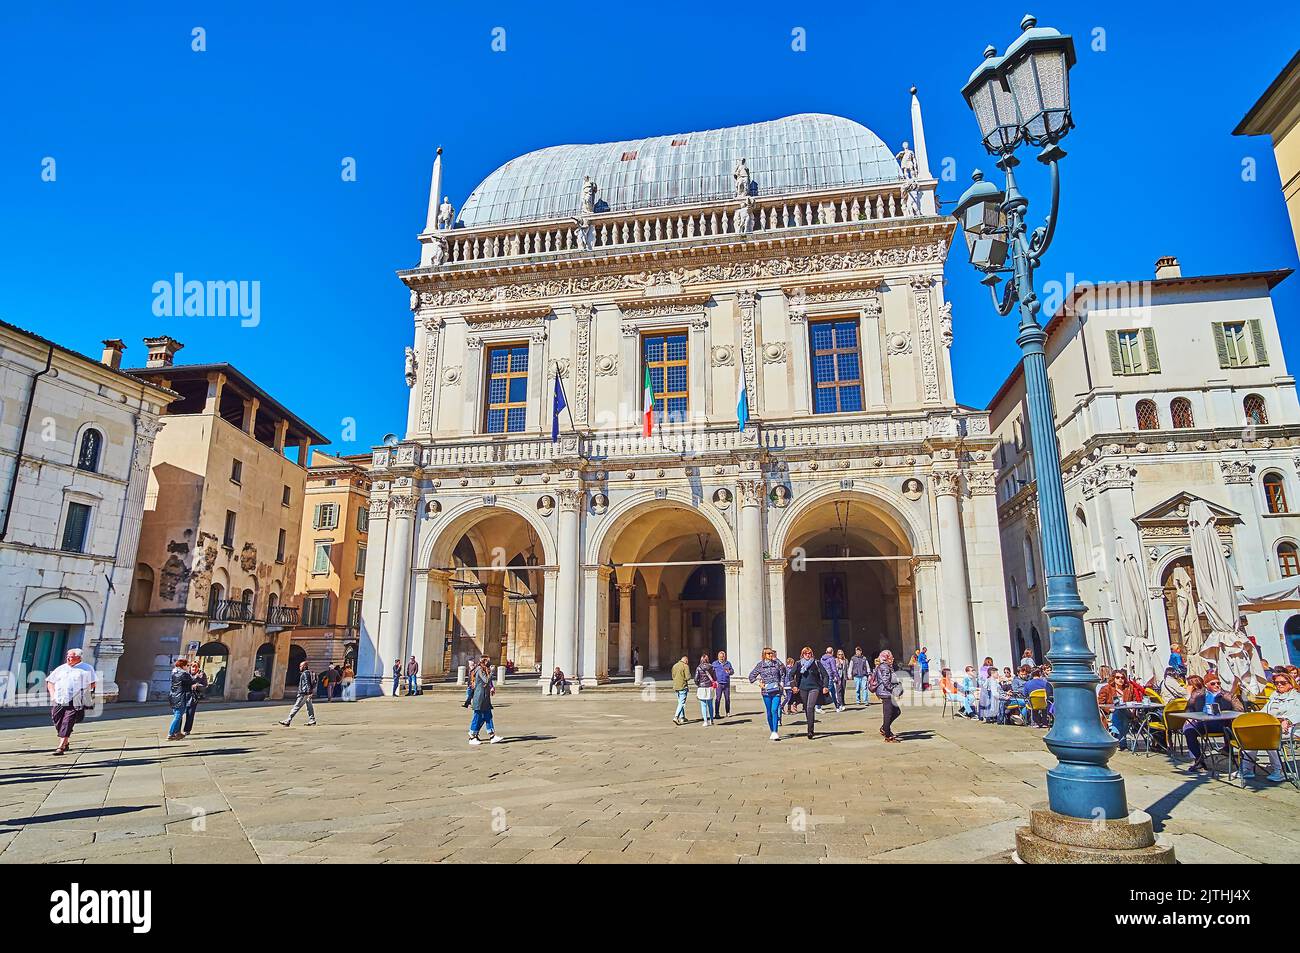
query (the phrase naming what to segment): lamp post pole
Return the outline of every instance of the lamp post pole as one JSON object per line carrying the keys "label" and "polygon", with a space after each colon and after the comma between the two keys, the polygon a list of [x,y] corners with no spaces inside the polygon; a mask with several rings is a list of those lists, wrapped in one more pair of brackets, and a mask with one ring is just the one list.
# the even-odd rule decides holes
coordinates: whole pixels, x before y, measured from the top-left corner
{"label": "lamp post pole", "polygon": [[1052,205],[1047,227],[1028,235],[1025,220],[1029,202],[1018,190],[1015,176],[1016,158],[1008,153],[998,164],[1005,174],[1005,203],[1012,276],[997,310],[1006,315],[1014,302],[1020,318],[1017,342],[1021,349],[1041,534],[1042,566],[1047,589],[1046,607],[1051,646],[1047,656],[1052,665],[1055,720],[1044,741],[1059,763],[1047,773],[1048,803],[1052,811],[1079,819],[1119,819],[1128,815],[1123,777],[1107,766],[1117,746],[1098,718],[1094,653],[1088,647],[1083,618],[1086,608],[1079,594],[1072,551],[1045,354],[1046,334],[1038,318],[1041,306],[1034,289],[1034,269],[1049,245],[1059,199],[1059,175],[1056,164],[1065,154],[1058,146],[1049,146],[1038,158],[1051,168]]}

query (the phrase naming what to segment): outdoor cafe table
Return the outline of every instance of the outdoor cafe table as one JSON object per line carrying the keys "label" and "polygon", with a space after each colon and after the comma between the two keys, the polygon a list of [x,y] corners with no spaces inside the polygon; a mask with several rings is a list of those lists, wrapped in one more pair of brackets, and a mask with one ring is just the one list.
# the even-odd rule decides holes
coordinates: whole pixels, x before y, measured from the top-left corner
{"label": "outdoor cafe table", "polygon": [[1160,703],[1148,701],[1140,702],[1122,702],[1108,707],[1129,712],[1130,716],[1128,727],[1128,733],[1133,739],[1135,753],[1139,741],[1143,746],[1144,754],[1150,755],[1153,739],[1151,729],[1151,721],[1157,713],[1163,711],[1164,706]]}
{"label": "outdoor cafe table", "polygon": [[[1186,722],[1191,722],[1203,725],[1203,734],[1207,736],[1216,734],[1225,739],[1221,750],[1213,753],[1220,754],[1226,754],[1227,744],[1226,736],[1230,723],[1242,713],[1235,711],[1229,711],[1216,714],[1211,714],[1203,712],[1187,712],[1179,713],[1181,718]],[[1217,776],[1218,771],[1211,766],[1211,771]],[[1202,751],[1209,753],[1208,747]]]}

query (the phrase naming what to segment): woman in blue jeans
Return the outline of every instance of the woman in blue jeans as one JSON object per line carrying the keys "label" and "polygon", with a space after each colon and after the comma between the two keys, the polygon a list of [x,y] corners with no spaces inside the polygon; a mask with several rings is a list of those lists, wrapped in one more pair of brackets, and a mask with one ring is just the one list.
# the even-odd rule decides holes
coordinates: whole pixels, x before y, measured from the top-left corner
{"label": "woman in blue jeans", "polygon": [[775,651],[769,647],[764,647],[761,658],[749,675],[750,683],[760,681],[763,701],[771,740],[778,741],[783,687],[786,676],[786,667],[778,661]]}

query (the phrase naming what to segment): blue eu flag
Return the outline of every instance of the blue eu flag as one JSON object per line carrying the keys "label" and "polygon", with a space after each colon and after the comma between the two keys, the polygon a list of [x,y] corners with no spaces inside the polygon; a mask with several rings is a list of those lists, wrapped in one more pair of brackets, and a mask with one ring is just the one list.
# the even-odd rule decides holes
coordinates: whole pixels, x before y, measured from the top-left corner
{"label": "blue eu flag", "polygon": [[553,413],[552,426],[552,442],[557,442],[559,435],[559,421],[561,412],[566,409],[567,403],[558,372],[554,379]]}

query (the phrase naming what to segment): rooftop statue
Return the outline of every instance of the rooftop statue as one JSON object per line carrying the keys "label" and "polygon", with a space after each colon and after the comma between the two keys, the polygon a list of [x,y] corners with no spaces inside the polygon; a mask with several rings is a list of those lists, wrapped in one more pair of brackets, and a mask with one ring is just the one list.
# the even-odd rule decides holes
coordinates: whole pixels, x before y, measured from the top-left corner
{"label": "rooftop statue", "polygon": [[589,216],[595,214],[597,199],[598,186],[588,175],[584,175],[582,187],[581,208],[584,216]]}
{"label": "rooftop statue", "polygon": [[735,195],[739,197],[749,196],[750,192],[752,179],[750,172],[746,164],[746,159],[741,157],[733,171],[733,179],[735,186]]}
{"label": "rooftop statue", "polygon": [[919,167],[917,159],[908,142],[904,142],[901,151],[896,155],[904,181],[915,180],[919,174]]}
{"label": "rooftop statue", "polygon": [[431,262],[434,266],[440,266],[447,260],[448,252],[447,239],[439,235],[433,235],[431,253],[432,253]]}
{"label": "rooftop statue", "polygon": [[406,383],[408,388],[414,387],[417,378],[416,371],[416,360],[415,353],[412,347],[408,346],[405,349],[405,366],[404,370]]}
{"label": "rooftop statue", "polygon": [[437,213],[437,227],[441,229],[452,228],[454,224],[455,214],[454,209],[447,196],[444,196]]}

